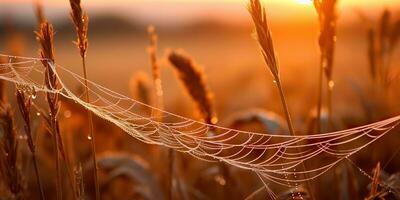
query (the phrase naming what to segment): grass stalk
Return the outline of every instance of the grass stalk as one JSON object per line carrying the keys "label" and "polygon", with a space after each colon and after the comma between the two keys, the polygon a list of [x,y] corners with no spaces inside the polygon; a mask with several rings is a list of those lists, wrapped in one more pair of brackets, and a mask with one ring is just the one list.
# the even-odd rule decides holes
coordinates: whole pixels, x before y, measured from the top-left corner
{"label": "grass stalk", "polygon": [[277,80],[276,78],[276,83],[279,93],[282,105],[287,123],[288,128],[291,135],[294,136],[296,135],[294,130],[292,121],[289,110],[286,99],[284,93],[284,91],[281,84],[281,80],[278,78]]}
{"label": "grass stalk", "polygon": [[40,196],[41,199],[44,200],[45,198],[44,192],[42,184],[40,177],[36,155],[36,148],[35,144],[33,140],[30,121],[30,110],[31,106],[32,96],[30,96],[26,97],[23,91],[18,89],[16,94],[19,110],[22,116],[23,120],[25,124],[25,132],[27,136],[27,140],[28,146],[32,155],[32,160],[34,168],[37,184],[39,188]]}
{"label": "grass stalk", "polygon": [[[282,105],[285,115],[289,131],[292,136],[296,135],[290,115],[289,109],[286,100],[281,82],[280,75],[278,60],[274,47],[272,37],[267,20],[266,12],[265,8],[261,5],[260,0],[250,0],[250,5],[249,3],[248,9],[253,19],[255,25],[255,29],[257,34],[257,39],[260,46],[263,57],[266,64],[272,74],[273,77],[278,89]],[[307,180],[306,183],[312,199],[314,199],[313,189],[311,184],[309,180]],[[305,162],[302,162],[302,169],[306,170]],[[308,174],[303,175],[308,179]]]}
{"label": "grass stalk", "polygon": [[55,154],[56,170],[56,198],[57,200],[61,200],[62,198],[62,176],[60,166],[60,162],[59,153],[58,149],[60,148],[59,145],[58,141],[59,141],[58,135],[59,134],[55,133],[56,127],[55,123],[57,122],[52,120],[51,122],[51,126],[53,137],[53,141]]}
{"label": "grass stalk", "polygon": [[[81,4],[81,0],[70,0],[71,12],[71,17],[74,24],[77,36],[77,39],[75,43],[80,51],[80,56],[81,56],[85,88],[85,99],[86,103],[90,103],[89,88],[87,78],[86,56],[88,45],[88,32],[89,18],[86,12],[83,11]],[[93,116],[91,111],[87,110],[87,114],[89,123],[89,134],[88,138],[91,144],[92,155],[92,159],[94,170],[93,179],[94,177],[95,191],[95,199],[98,200],[100,199],[100,194],[97,170],[98,172],[96,153],[94,127],[93,120]]]}
{"label": "grass stalk", "polygon": [[[148,48],[148,52],[152,69],[152,75],[155,89],[156,97],[155,107],[159,109],[163,109],[164,105],[163,104],[163,94],[160,68],[157,55],[157,46],[158,38],[154,26],[148,27],[148,32],[150,44]],[[173,182],[175,177],[175,160],[176,154],[173,149],[169,148],[167,153],[168,155],[168,175],[169,173],[167,184],[167,195],[168,199],[172,200],[174,192]],[[160,111],[153,111],[152,116],[162,122],[162,117]]]}
{"label": "grass stalk", "polygon": [[321,55],[319,70],[318,82],[318,86],[317,107],[317,115],[316,119],[317,119],[316,127],[316,132],[319,133],[321,132],[321,116],[322,112],[323,96],[323,70],[324,72],[323,65],[323,56]]}
{"label": "grass stalk", "polygon": [[[40,50],[40,54],[43,59],[42,63],[45,68],[45,84],[48,89],[52,90],[57,88],[57,76],[53,70],[54,64],[54,48],[53,44],[54,34],[53,26],[47,22],[45,22],[40,25],[40,29],[37,33],[38,40],[41,46]],[[55,154],[56,176],[56,200],[62,200],[62,176],[60,167],[59,148],[59,133],[57,116],[59,111],[58,100],[58,94],[56,93],[46,92],[46,98],[49,109],[49,125],[53,137],[53,141]]]}
{"label": "grass stalk", "polygon": [[1,182],[5,183],[8,188],[8,190],[12,195],[4,198],[9,199],[24,199],[24,195],[25,190],[21,172],[18,166],[18,141],[17,134],[15,128],[14,118],[10,104],[2,101],[0,104],[0,126],[2,129],[4,134],[0,141],[0,174],[2,179]]}
{"label": "grass stalk", "polygon": [[[174,51],[169,54],[168,58],[170,62],[175,68],[179,77],[185,88],[191,97],[193,101],[197,104],[197,109],[199,110],[202,117],[206,124],[215,125],[218,121],[213,100],[213,95],[206,83],[205,73],[203,71],[187,53],[182,50],[179,51]],[[234,184],[234,181],[230,174],[231,174],[228,167],[225,162],[219,162],[218,168],[222,176],[226,179],[229,184]],[[228,198],[230,194],[226,185],[224,188],[223,197]],[[209,135],[218,134],[212,126],[209,131],[210,132],[204,133]]]}
{"label": "grass stalk", "polygon": [[[96,153],[95,138],[94,133],[93,116],[91,111],[87,110],[87,112],[89,123],[89,135],[88,139],[90,140],[92,151],[92,160],[94,167],[94,174],[93,174],[95,186],[95,199],[100,199],[100,193],[98,180],[98,176],[97,172],[98,170]],[[88,103],[90,103],[90,98],[88,88],[87,74],[86,65],[86,61],[85,57],[82,57],[82,63],[84,76],[85,82],[84,80],[85,85],[86,95],[85,95],[87,104]]]}
{"label": "grass stalk", "polygon": [[334,86],[332,78],[333,64],[335,47],[336,39],[336,26],[337,22],[336,9],[337,0],[314,0],[314,6],[317,12],[320,26],[319,45],[321,54],[320,63],[320,72],[319,77],[317,111],[318,111],[317,116],[318,123],[317,130],[319,134],[321,130],[322,95],[323,87],[323,81],[321,75],[321,73],[325,72],[326,82],[327,88],[326,96],[327,94],[327,107],[329,126],[330,128],[332,125],[332,100],[333,86]]}
{"label": "grass stalk", "polygon": [[174,190],[173,183],[175,181],[173,181],[175,177],[174,173],[175,165],[175,155],[176,157],[174,150],[170,149],[168,149],[168,170],[169,174],[167,188],[168,188],[167,195],[168,199],[171,200],[173,199]]}

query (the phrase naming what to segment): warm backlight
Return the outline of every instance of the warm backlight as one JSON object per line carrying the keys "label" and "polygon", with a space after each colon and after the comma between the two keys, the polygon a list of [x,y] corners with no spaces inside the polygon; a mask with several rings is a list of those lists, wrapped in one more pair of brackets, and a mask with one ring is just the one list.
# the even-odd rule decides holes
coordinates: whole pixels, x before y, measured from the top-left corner
{"label": "warm backlight", "polygon": [[312,0],[296,0],[297,3],[305,5],[311,5],[312,4]]}

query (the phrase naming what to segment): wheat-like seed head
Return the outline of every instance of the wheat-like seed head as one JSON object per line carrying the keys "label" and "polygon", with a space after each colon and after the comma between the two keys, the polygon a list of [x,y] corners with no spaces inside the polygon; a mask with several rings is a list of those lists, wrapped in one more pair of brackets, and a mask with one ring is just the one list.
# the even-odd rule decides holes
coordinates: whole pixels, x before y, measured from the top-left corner
{"label": "wheat-like seed head", "polygon": [[81,6],[81,0],[70,0],[71,9],[72,9],[71,13],[71,17],[73,22],[74,23],[77,34],[77,39],[75,42],[77,46],[80,50],[81,57],[85,57],[86,55],[87,50],[88,46],[88,28],[89,18],[86,12],[84,12]]}
{"label": "wheat-like seed head", "polygon": [[[57,76],[53,70],[55,57],[54,56],[54,46],[53,42],[54,38],[54,30],[52,25],[47,22],[40,24],[40,31],[36,32],[37,38],[41,46],[39,52],[42,58],[43,58],[42,63],[46,70],[45,75],[45,83],[47,88],[52,89],[57,89]],[[52,117],[56,116],[58,112],[58,97],[57,93],[47,93],[47,99]]]}
{"label": "wheat-like seed head", "polygon": [[333,61],[336,39],[336,31],[337,19],[336,8],[337,0],[314,0],[314,6],[318,14],[320,26],[320,30],[319,43],[320,49],[324,62],[324,68],[325,74],[330,82],[332,75]]}
{"label": "wheat-like seed head", "polygon": [[192,98],[197,104],[198,108],[204,119],[206,123],[213,124],[217,123],[217,119],[214,108],[212,94],[208,88],[206,84],[205,77],[204,73],[188,54],[182,51],[173,51],[168,55],[168,59],[178,72],[179,77]]}
{"label": "wheat-like seed head", "polygon": [[393,52],[398,43],[400,39],[400,20],[398,20],[393,24],[393,28],[392,26],[391,31],[389,37],[389,45],[390,43],[389,51],[392,52]]}
{"label": "wheat-like seed head", "polygon": [[370,68],[370,73],[373,79],[376,79],[377,73],[377,66],[376,50],[377,52],[376,43],[376,36],[375,32],[372,28],[368,30],[368,36],[367,34],[368,40],[368,57]]}
{"label": "wheat-like seed head", "polygon": [[17,104],[19,108],[19,110],[25,123],[25,131],[28,137],[28,140],[27,140],[29,147],[32,152],[34,151],[34,146],[31,133],[30,120],[30,111],[32,103],[32,99],[31,95],[26,96],[24,91],[20,89],[17,88],[16,91]]}
{"label": "wheat-like seed head", "polygon": [[44,59],[45,59],[44,62],[47,63],[47,60],[54,62],[54,48],[53,44],[54,38],[54,31],[53,27],[50,23],[46,22],[45,22],[41,24],[40,23],[39,31],[36,32],[36,35],[41,47],[39,51],[40,56]]}
{"label": "wheat-like seed head", "polygon": [[248,9],[253,19],[255,26],[255,30],[257,34],[257,39],[261,48],[262,54],[266,63],[275,79],[279,79],[279,66],[274,48],[271,32],[270,32],[267,20],[265,8],[261,4],[259,0],[250,0],[248,7]]}
{"label": "wheat-like seed head", "polygon": [[384,54],[388,49],[389,44],[387,42],[387,38],[389,37],[390,33],[391,14],[389,10],[387,9],[386,8],[382,14],[379,24],[379,40],[380,50],[381,54]]}
{"label": "wheat-like seed head", "polygon": [[150,57],[152,68],[153,77],[155,81],[159,79],[160,79],[160,68],[157,61],[156,50],[157,52],[157,43],[158,37],[155,31],[155,27],[153,26],[149,26],[148,29],[148,34],[150,43],[148,48],[148,52]]}
{"label": "wheat-like seed head", "polygon": [[148,31],[149,39],[150,43],[148,48],[148,52],[150,59],[154,84],[155,90],[157,95],[159,99],[157,100],[159,101],[157,107],[162,109],[163,105],[162,100],[163,93],[161,81],[161,74],[160,67],[158,62],[157,53],[157,45],[158,37],[155,30],[154,26],[150,26],[148,27]]}
{"label": "wheat-like seed head", "polygon": [[46,20],[43,10],[43,6],[41,0],[36,0],[35,3],[35,11],[38,22],[39,25],[45,22]]}
{"label": "wheat-like seed head", "polygon": [[4,181],[8,187],[9,190],[15,198],[15,196],[22,197],[24,188],[20,171],[17,165],[18,151],[18,143],[16,131],[15,129],[14,118],[11,107],[7,102],[1,102],[0,107],[0,125],[3,131],[3,137],[0,144],[0,168],[1,176]]}

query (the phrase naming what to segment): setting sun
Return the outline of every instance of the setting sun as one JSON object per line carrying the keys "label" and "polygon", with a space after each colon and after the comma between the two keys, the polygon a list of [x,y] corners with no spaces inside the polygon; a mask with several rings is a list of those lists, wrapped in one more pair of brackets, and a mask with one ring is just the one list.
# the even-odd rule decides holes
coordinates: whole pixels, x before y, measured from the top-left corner
{"label": "setting sun", "polygon": [[312,0],[297,0],[295,1],[299,4],[307,5],[311,5],[312,4]]}

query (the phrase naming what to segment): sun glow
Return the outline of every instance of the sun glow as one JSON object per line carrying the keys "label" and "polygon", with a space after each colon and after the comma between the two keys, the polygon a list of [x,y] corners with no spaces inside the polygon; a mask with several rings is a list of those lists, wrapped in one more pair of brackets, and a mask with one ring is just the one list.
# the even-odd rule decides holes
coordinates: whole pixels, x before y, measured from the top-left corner
{"label": "sun glow", "polygon": [[299,4],[307,5],[311,5],[312,4],[312,0],[297,0],[295,1]]}

